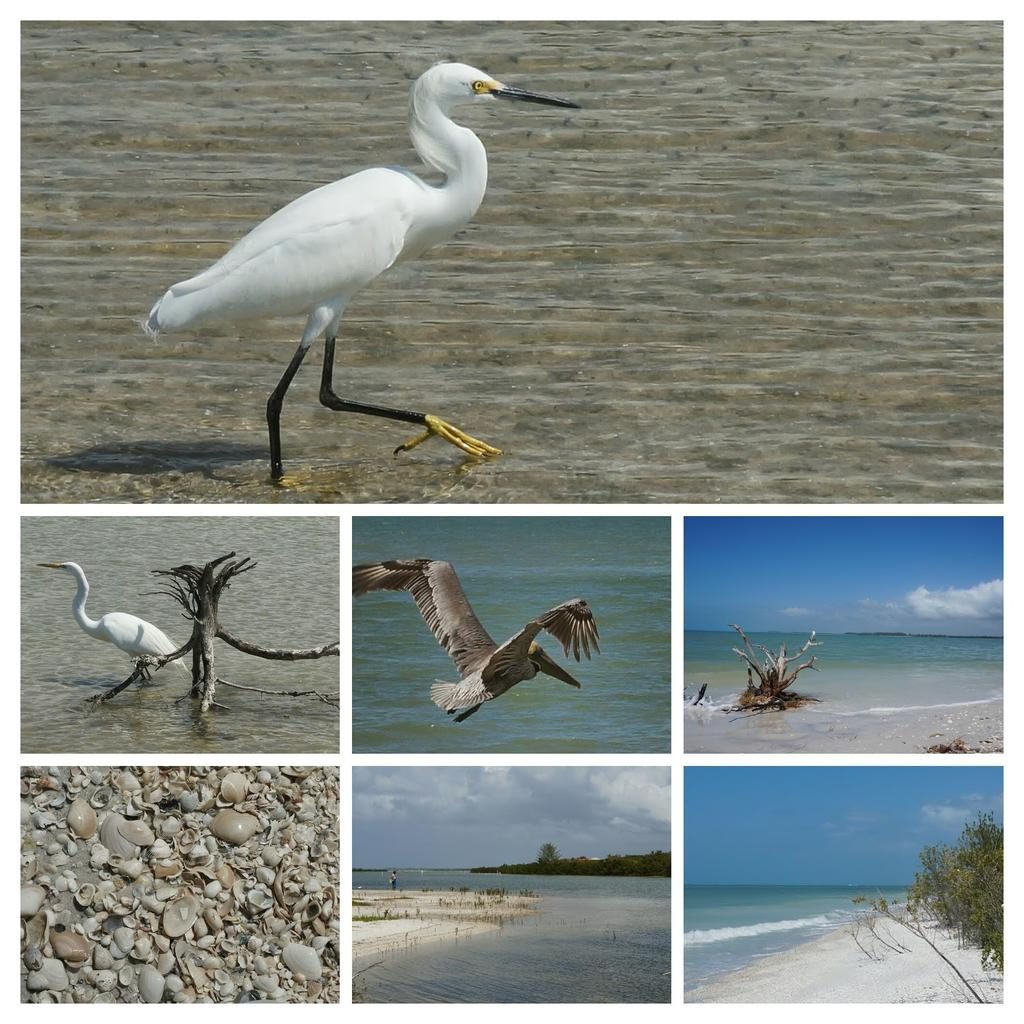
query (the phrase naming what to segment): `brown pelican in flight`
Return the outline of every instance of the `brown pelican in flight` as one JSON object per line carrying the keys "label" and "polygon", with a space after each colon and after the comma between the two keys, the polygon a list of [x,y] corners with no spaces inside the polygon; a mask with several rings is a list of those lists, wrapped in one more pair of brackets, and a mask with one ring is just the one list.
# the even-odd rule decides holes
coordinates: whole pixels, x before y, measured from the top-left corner
{"label": "brown pelican in flight", "polygon": [[353,567],[353,594],[357,597],[373,591],[407,591],[413,595],[424,621],[457,666],[461,677],[459,683],[436,682],[431,688],[431,700],[450,715],[459,712],[454,721],[460,722],[476,712],[485,702],[497,698],[518,683],[543,672],[579,689],[582,685],[563,669],[536,643],[534,638],[543,628],[561,643],[567,656],[571,652],[578,662],[582,651],[589,660],[592,648],[599,653],[597,628],[589,605],[582,599],[569,600],[530,620],[519,632],[498,646],[482,625],[468,602],[451,563],[435,559],[394,560]]}

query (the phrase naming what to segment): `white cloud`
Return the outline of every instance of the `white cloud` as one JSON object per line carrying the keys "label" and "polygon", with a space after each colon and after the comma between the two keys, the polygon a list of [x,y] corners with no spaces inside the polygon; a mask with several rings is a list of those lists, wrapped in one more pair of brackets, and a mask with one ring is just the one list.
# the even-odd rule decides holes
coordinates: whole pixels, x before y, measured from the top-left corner
{"label": "white cloud", "polygon": [[794,617],[805,617],[812,614],[809,609],[801,607],[790,607],[780,610],[783,615]]}
{"label": "white cloud", "polygon": [[911,612],[922,619],[960,618],[973,620],[1001,618],[1003,602],[1003,580],[992,580],[967,588],[953,588],[937,591],[920,586],[906,595],[905,602]]}

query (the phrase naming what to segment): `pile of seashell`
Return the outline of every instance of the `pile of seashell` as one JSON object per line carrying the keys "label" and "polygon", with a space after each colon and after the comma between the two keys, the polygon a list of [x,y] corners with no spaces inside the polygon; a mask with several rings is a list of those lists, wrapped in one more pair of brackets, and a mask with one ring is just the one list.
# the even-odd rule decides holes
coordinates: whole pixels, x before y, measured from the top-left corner
{"label": "pile of seashell", "polygon": [[338,1002],[339,993],[338,873],[339,869],[338,769],[333,767],[163,768],[30,767],[21,769],[21,900],[22,1000],[32,1002]]}

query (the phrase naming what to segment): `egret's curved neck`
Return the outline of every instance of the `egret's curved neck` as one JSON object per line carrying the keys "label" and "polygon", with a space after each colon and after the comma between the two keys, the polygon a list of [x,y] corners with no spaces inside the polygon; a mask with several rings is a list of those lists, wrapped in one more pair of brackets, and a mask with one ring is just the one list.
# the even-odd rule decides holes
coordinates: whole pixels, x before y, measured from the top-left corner
{"label": "egret's curved neck", "polygon": [[70,565],[66,568],[77,579],[77,590],[72,602],[73,616],[84,632],[91,634],[95,634],[99,627],[99,622],[90,618],[85,611],[86,602],[89,591],[89,585],[83,570],[76,565]]}
{"label": "egret's curved neck", "polygon": [[410,105],[410,135],[416,152],[426,164],[444,174],[446,180],[440,191],[452,216],[462,216],[466,220],[471,218],[482,202],[487,186],[487,158],[484,146],[472,131],[453,122],[439,106],[435,99],[426,89],[413,88]]}

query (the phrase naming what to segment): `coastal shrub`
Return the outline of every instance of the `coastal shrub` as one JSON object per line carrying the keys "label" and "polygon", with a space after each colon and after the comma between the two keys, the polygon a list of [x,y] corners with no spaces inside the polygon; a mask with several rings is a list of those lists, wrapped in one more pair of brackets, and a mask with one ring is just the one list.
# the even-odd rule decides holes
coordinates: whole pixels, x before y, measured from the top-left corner
{"label": "coastal shrub", "polygon": [[920,855],[922,867],[908,893],[908,901],[912,911],[924,911],[941,925],[956,932],[962,943],[981,948],[983,965],[1003,972],[1003,829],[990,813],[984,813],[965,825],[955,846],[938,845],[925,848]]}
{"label": "coastal shrub", "polygon": [[536,860],[540,864],[553,864],[560,860],[561,856],[556,846],[552,843],[546,842],[539,849]]}
{"label": "coastal shrub", "polygon": [[470,871],[479,873],[566,875],[671,877],[671,852],[653,851],[646,854],[628,855],[611,854],[604,858],[562,858],[552,862],[542,863],[538,861],[522,864],[505,864],[495,867],[474,867]]}

